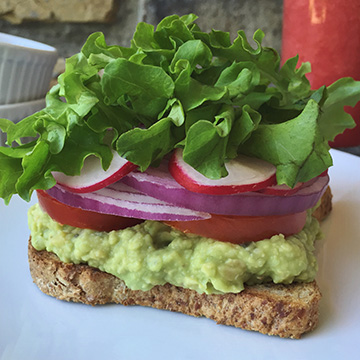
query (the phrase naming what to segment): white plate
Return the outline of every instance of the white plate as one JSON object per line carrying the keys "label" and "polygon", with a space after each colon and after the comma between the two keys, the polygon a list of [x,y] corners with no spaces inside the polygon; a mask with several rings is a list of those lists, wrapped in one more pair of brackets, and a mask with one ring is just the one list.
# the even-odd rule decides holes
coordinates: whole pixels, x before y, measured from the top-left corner
{"label": "white plate", "polygon": [[27,242],[29,234],[27,227],[26,212],[29,205],[14,197],[9,207],[0,204],[1,249],[0,254],[0,360],[85,359],[239,359],[359,359],[358,340],[360,329],[360,260],[360,158],[332,150],[335,166],[330,171],[334,199],[334,210],[323,226],[327,239],[321,243],[319,282],[323,295],[319,328],[299,340],[282,339],[220,325],[210,320],[142,307],[125,307],[116,305],[93,307],[59,301],[43,294],[32,283],[27,266]]}

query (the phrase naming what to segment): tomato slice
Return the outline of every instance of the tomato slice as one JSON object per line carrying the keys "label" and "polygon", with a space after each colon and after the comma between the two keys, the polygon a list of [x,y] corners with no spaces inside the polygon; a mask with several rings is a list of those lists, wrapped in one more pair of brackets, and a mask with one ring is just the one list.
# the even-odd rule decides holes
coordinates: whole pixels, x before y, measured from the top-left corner
{"label": "tomato slice", "polygon": [[279,234],[286,236],[292,235],[301,231],[305,224],[306,220],[306,210],[305,212],[276,216],[242,216],[220,215],[214,215],[209,219],[193,221],[167,221],[166,224],[186,233],[191,233],[225,242],[240,244],[252,241],[257,241],[269,238],[274,235]]}
{"label": "tomato slice", "polygon": [[133,226],[144,221],[140,219],[123,217],[114,215],[104,214],[73,207],[62,203],[52,197],[43,190],[37,190],[37,195],[40,206],[51,218],[61,224],[65,224],[77,227],[99,231],[103,231],[110,232],[108,231],[123,229],[127,227]]}
{"label": "tomato slice", "polygon": [[[238,244],[265,239],[280,233],[287,236],[297,233],[302,229],[306,221],[306,210],[305,212],[276,216],[247,216],[215,215],[214,213],[210,219],[191,221],[166,221],[165,223],[181,231],[215,239],[221,241],[234,243]],[[43,190],[37,190],[38,201],[42,209],[53,219],[61,224],[65,224],[81,228],[85,228],[100,231],[108,231],[123,229],[127,227],[133,226],[144,221],[140,219],[123,217],[114,215],[104,214],[73,207],[62,203],[52,197]]]}

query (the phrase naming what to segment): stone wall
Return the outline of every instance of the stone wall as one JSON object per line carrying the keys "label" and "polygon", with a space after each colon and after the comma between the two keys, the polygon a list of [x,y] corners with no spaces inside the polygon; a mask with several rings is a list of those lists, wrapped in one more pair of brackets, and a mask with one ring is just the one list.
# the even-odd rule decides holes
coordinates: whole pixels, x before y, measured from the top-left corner
{"label": "stone wall", "polygon": [[282,0],[135,0],[0,0],[0,32],[21,36],[46,43],[57,48],[61,56],[66,57],[78,52],[88,35],[96,31],[103,31],[108,44],[117,44],[128,46],[137,22],[141,21],[156,24],[165,16],[175,13],[181,15],[192,12],[199,16],[198,24],[205,32],[213,28],[229,32],[234,38],[237,30],[243,29],[249,38],[257,28],[261,28],[266,34],[264,44],[280,51],[281,46]]}

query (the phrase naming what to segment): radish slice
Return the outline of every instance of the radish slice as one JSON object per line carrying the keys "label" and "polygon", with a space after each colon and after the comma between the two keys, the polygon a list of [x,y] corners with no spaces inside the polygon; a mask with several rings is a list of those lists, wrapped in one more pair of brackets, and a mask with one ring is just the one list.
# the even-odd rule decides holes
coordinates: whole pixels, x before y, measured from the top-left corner
{"label": "radish slice", "polygon": [[272,164],[260,159],[252,158],[243,155],[239,155],[236,159],[231,160],[225,164],[228,174],[226,177],[216,180],[209,179],[197,171],[184,161],[182,155],[182,149],[176,149],[169,163],[169,169],[170,173],[178,183],[190,191],[200,193],[214,195],[224,195],[255,191],[271,186],[276,184],[276,167]]}
{"label": "radish slice", "polygon": [[80,193],[82,194],[71,193],[61,186],[57,185],[47,191],[50,196],[63,203],[68,205],[86,210],[102,213],[141,219],[164,221],[186,221],[206,219],[212,216],[207,213],[195,211],[177,206],[151,197],[123,184],[119,182],[109,187],[90,193]]}
{"label": "radish slice", "polygon": [[301,189],[290,196],[278,196],[263,194],[259,192],[251,192],[229,195],[212,195],[195,193],[187,190],[176,182],[169,173],[167,169],[167,162],[164,161],[158,168],[150,168],[145,172],[134,171],[123,178],[120,182],[124,183],[142,192],[154,197],[174,204],[175,205],[195,210],[216,214],[247,216],[285,215],[285,214],[302,212],[316,205],[328,185],[329,179],[328,175],[316,178],[312,185]]}
{"label": "radish slice", "polygon": [[297,192],[303,185],[303,183],[298,183],[292,188],[284,184],[282,185],[274,185],[260,190],[258,191],[264,194],[273,195],[286,196],[291,195]]}
{"label": "radish slice", "polygon": [[85,159],[83,167],[81,170],[81,174],[77,176],[68,176],[60,172],[51,172],[57,183],[67,189],[68,191],[76,193],[86,193],[96,191],[105,187],[117,181],[130,172],[137,168],[136,165],[119,156],[119,154],[114,150],[112,150],[113,158],[108,170],[104,171],[101,165],[99,158],[95,156],[90,156]]}
{"label": "radish slice", "polygon": [[[301,189],[310,186],[315,182],[317,178],[314,178],[306,182],[300,182],[298,183],[292,188],[284,184],[282,185],[275,185],[259,190],[261,193],[270,195],[287,196],[294,194],[300,190]],[[322,174],[318,176],[324,176],[327,174]]]}

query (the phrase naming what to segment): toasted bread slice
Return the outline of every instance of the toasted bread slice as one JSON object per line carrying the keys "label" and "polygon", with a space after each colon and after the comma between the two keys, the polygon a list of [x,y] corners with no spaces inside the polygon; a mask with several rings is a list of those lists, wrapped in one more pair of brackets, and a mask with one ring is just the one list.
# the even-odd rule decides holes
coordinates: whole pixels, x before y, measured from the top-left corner
{"label": "toasted bread slice", "polygon": [[167,284],[163,286],[156,286],[148,291],[136,291],[128,289],[124,282],[116,277],[86,265],[66,264],[59,260],[57,256],[49,252],[35,250],[29,241],[29,261],[32,278],[41,291],[58,299],[94,305],[98,304],[117,303],[124,305],[139,305],[179,312],[197,317],[204,316],[214,320],[219,323],[261,332],[265,334],[287,337],[298,338],[305,332],[312,330],[318,323],[318,303],[321,297],[320,292],[315,282],[305,284],[279,285],[272,284],[249,286],[239,294],[211,295],[200,294],[193,290],[185,289]]}
{"label": "toasted bread slice", "polygon": [[[125,283],[117,277],[86,265],[79,265],[64,263],[54,254],[46,251],[36,251],[29,240],[28,254],[31,275],[35,283],[42,292],[62,300],[77,302],[93,305],[111,303],[118,303],[124,305],[139,305],[179,312],[197,317],[204,316],[214,320],[218,323],[255,331],[270,335],[277,335],[281,337],[300,338],[301,335],[314,329],[318,322],[318,306],[321,296],[319,289],[315,281],[308,283],[296,283],[289,285],[285,285],[269,283],[260,285],[246,286],[245,290],[238,294],[231,293],[219,295],[200,294],[193,290],[186,289],[167,284],[163,286],[156,286],[148,291],[132,290],[126,287]],[[331,209],[331,193],[329,188],[323,197],[322,203],[314,215],[320,220],[324,219]]]}

